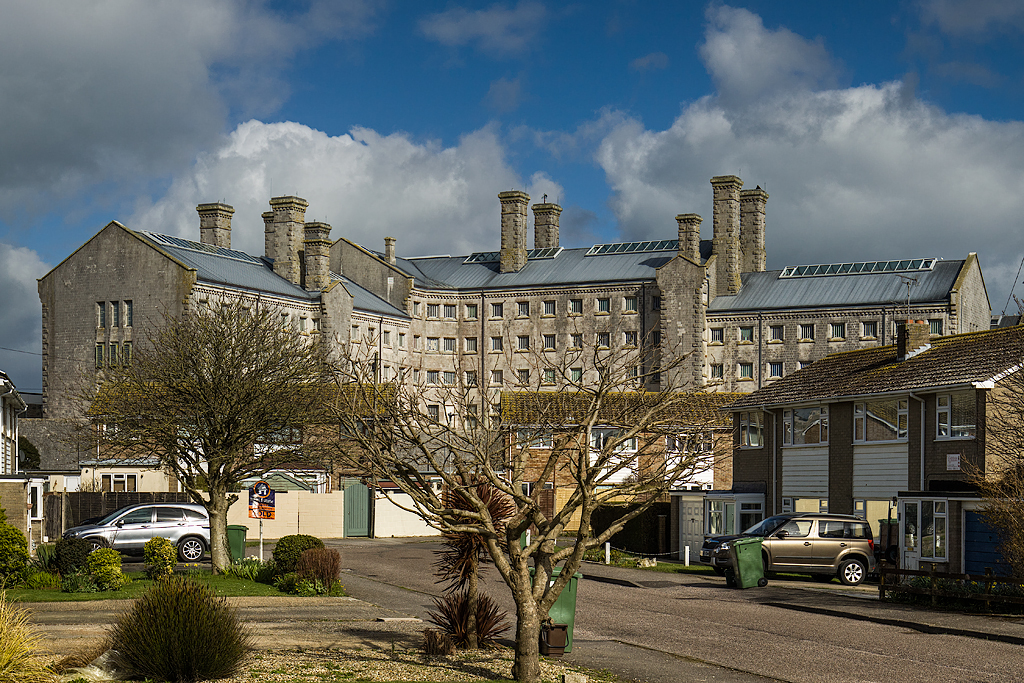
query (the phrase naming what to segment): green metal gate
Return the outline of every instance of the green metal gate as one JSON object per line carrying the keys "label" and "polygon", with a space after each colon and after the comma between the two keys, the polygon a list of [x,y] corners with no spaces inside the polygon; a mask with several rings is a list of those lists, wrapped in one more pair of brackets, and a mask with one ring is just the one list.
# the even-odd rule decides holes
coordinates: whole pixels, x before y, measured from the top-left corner
{"label": "green metal gate", "polygon": [[368,487],[357,480],[346,480],[342,482],[344,490],[344,531],[345,537],[365,537],[369,535],[369,522],[370,500]]}

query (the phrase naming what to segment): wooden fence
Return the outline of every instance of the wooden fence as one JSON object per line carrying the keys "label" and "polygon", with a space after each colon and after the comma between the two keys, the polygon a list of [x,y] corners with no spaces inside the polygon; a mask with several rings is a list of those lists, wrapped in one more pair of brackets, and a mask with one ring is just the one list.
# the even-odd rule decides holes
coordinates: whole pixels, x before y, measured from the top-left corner
{"label": "wooden fence", "polygon": [[48,494],[44,497],[45,521],[45,535],[52,539],[59,539],[64,530],[78,525],[87,519],[104,516],[125,506],[146,503],[181,503],[192,502],[186,493],[156,492],[66,492]]}
{"label": "wooden fence", "polygon": [[[884,601],[887,594],[900,593],[929,596],[932,606],[937,605],[939,597],[957,600],[969,600],[983,602],[986,610],[990,609],[993,603],[1024,605],[1024,583],[1003,577],[997,577],[988,566],[984,575],[955,574],[936,571],[934,563],[929,570],[913,570],[890,567],[880,567],[879,599]],[[928,577],[927,587],[910,585],[910,577]],[[963,590],[950,590],[950,582],[962,582]],[[1019,595],[1003,595],[1004,586],[1011,590],[1015,587]],[[968,584],[972,584],[982,590],[967,590]]]}

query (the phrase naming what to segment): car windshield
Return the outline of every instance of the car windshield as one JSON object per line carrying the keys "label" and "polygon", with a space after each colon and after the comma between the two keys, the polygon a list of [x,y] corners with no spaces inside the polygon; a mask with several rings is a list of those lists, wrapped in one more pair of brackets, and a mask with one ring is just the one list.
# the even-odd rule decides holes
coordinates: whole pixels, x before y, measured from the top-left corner
{"label": "car windshield", "polygon": [[792,518],[788,516],[774,516],[765,519],[744,531],[743,535],[762,536],[767,536],[780,526]]}

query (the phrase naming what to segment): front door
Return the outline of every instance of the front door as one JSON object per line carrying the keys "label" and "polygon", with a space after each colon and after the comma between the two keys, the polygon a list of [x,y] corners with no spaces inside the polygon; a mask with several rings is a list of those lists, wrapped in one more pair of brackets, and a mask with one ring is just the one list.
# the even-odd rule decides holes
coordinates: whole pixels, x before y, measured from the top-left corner
{"label": "front door", "polygon": [[920,501],[905,500],[900,502],[899,509],[901,564],[902,569],[918,570],[920,565],[921,550],[920,533],[921,524],[920,515]]}

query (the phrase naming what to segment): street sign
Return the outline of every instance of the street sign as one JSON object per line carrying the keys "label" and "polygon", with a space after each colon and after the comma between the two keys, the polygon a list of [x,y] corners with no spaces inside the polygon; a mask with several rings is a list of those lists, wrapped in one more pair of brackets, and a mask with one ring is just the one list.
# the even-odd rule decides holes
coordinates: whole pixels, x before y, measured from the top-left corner
{"label": "street sign", "polygon": [[260,519],[275,519],[275,491],[269,487],[267,482],[261,480],[252,485],[249,490],[249,517]]}

